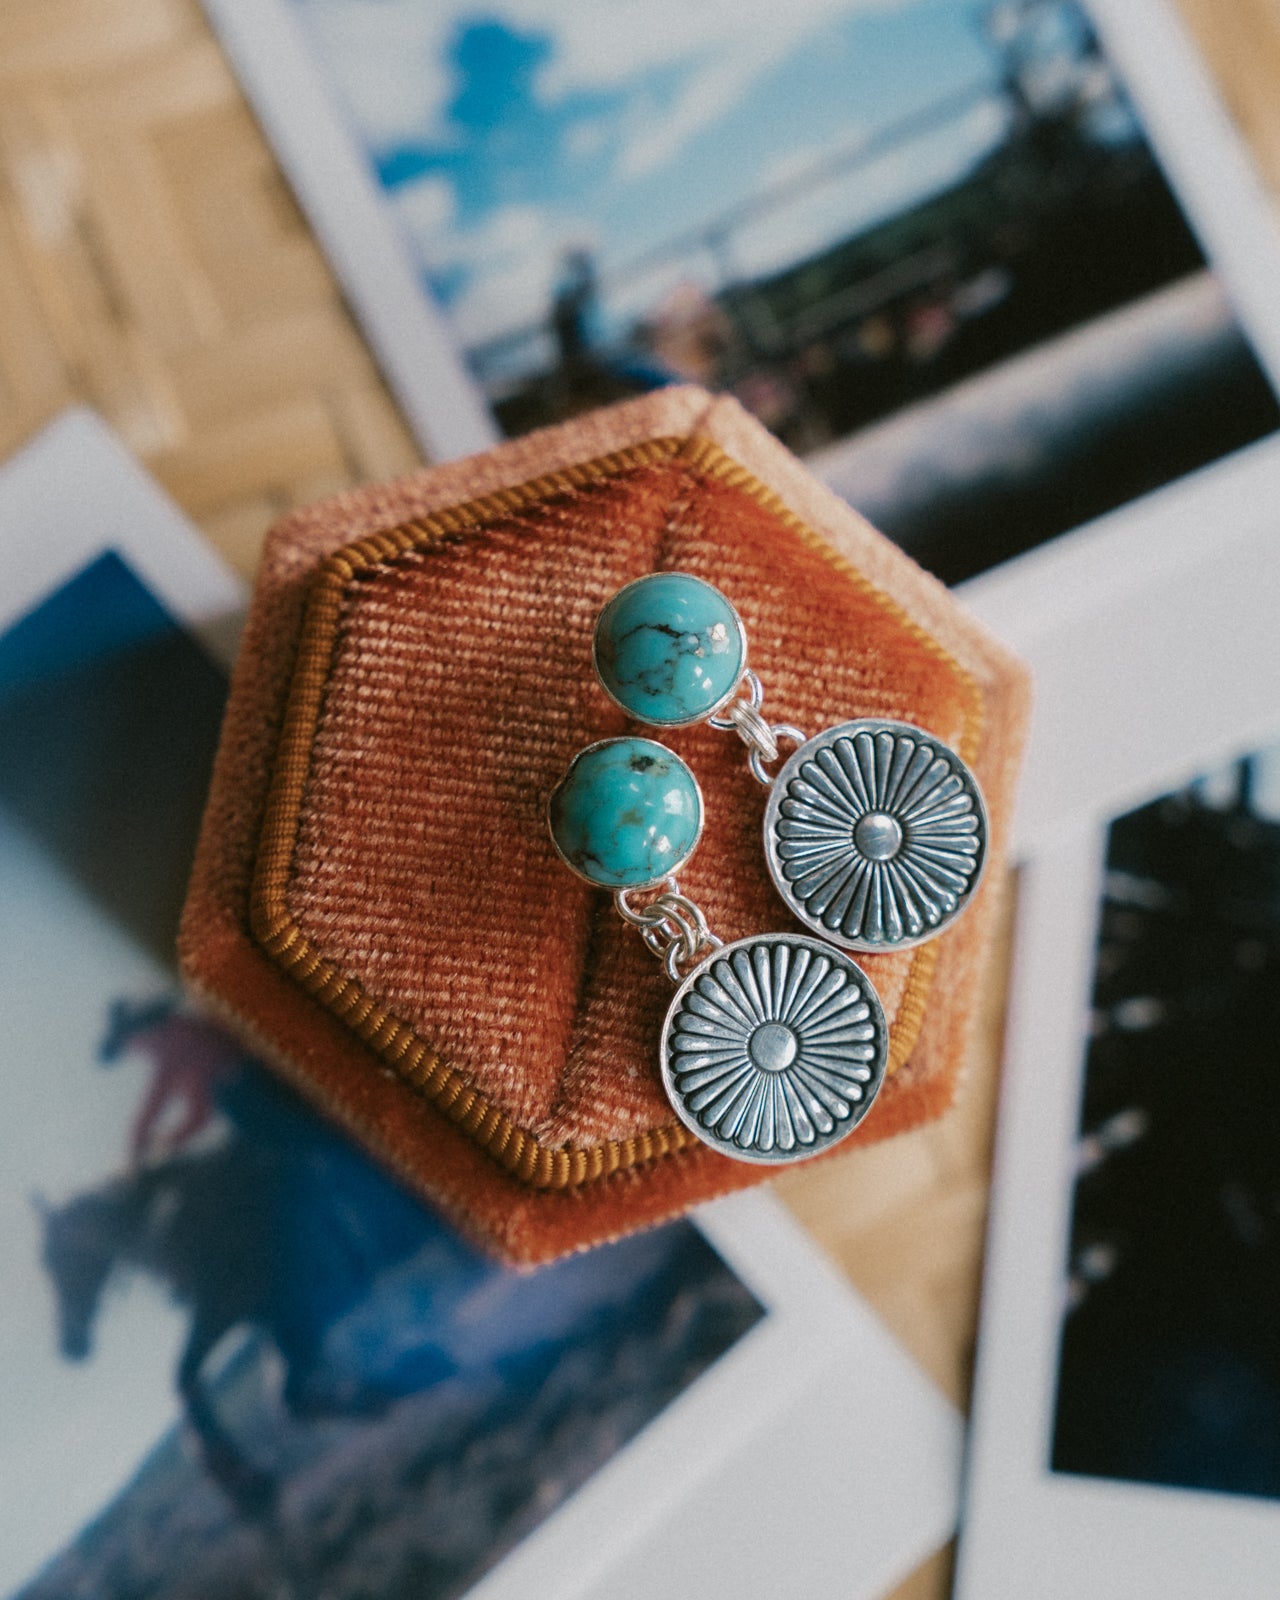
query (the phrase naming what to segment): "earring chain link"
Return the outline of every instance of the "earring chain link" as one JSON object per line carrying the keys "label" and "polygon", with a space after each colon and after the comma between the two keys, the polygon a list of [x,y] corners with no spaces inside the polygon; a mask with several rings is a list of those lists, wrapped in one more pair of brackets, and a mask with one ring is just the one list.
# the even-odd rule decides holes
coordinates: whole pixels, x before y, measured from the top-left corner
{"label": "earring chain link", "polygon": [[779,759],[778,739],[785,739],[799,745],[805,742],[806,737],[800,729],[788,724],[770,725],[761,713],[764,696],[763,687],[756,673],[748,668],[741,681],[740,689],[745,688],[728,706],[723,714],[707,718],[708,724],[718,729],[735,731],[747,747],[749,768],[755,779],[767,788],[775,781],[767,768]]}
{"label": "earring chain link", "polygon": [[686,969],[695,965],[713,950],[721,946],[723,941],[711,932],[703,910],[681,891],[675,877],[668,876],[662,883],[662,892],[642,906],[632,904],[627,890],[617,890],[614,897],[617,908],[625,921],[638,928],[647,947],[663,961],[669,977],[675,982],[681,981]]}

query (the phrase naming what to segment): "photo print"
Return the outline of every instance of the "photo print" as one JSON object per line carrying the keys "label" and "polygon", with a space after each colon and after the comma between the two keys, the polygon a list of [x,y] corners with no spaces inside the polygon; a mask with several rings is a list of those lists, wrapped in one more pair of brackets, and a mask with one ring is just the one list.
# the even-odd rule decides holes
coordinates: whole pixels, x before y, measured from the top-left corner
{"label": "photo print", "polygon": [[1094,974],[1092,1024],[1084,1081],[1051,1460],[1056,1472],[1280,1499],[1280,1123],[1280,744],[1241,760],[1115,821],[1109,832]]}
{"label": "photo print", "polygon": [[672,382],[691,380],[735,395],[843,496],[947,582],[968,577],[1239,449],[1280,427],[1276,398],[1171,186],[1086,8],[1074,0],[808,0],[781,9],[762,0],[633,6],[590,0],[286,0],[425,290],[438,305],[503,431],[513,434]]}
{"label": "photo print", "polygon": [[397,1596],[436,1600],[463,1594],[764,1318],[764,1308],[694,1226],[683,1221],[525,1275],[484,1258],[262,1068],[235,1038],[179,1000],[172,962],[176,926],[223,708],[225,675],[116,551],[104,550],[0,637],[0,879],[6,888],[0,971],[6,1113],[0,1128],[0,1349],[7,1377],[0,1403],[0,1594],[40,1600],[76,1595],[216,1600],[269,1593]]}

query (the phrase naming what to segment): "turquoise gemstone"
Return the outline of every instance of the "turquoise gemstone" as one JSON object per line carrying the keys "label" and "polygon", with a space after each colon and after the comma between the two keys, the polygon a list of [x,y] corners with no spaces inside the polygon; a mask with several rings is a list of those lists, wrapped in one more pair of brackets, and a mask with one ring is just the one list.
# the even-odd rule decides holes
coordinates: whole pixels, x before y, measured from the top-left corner
{"label": "turquoise gemstone", "polygon": [[678,869],[694,851],[702,826],[702,798],[691,770],[679,757],[654,741],[634,737],[611,739],[586,748],[575,758],[548,805],[550,828],[556,847],[569,865],[592,884],[612,889],[650,886]]}
{"label": "turquoise gemstone", "polygon": [[741,623],[729,601],[714,587],[685,573],[656,573],[625,586],[603,609],[594,635],[596,668],[605,690],[630,714],[644,723],[673,726],[697,721],[717,710],[732,694],[745,669],[746,643]]}

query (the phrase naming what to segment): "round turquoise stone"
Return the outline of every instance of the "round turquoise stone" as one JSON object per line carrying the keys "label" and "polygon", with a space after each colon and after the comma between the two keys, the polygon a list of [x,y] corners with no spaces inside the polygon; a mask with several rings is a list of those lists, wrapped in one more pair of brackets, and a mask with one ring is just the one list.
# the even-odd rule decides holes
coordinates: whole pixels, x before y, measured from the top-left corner
{"label": "round turquoise stone", "polygon": [[745,669],[746,643],[742,625],[732,605],[716,588],[692,576],[676,572],[652,574],[626,586],[603,608],[595,634],[595,666],[605,690],[630,714],[644,723],[672,726],[695,722],[717,710],[731,696]]}
{"label": "round turquoise stone", "polygon": [[679,757],[654,741],[634,737],[610,739],[584,749],[575,759],[549,802],[549,823],[554,844],[569,865],[592,884],[612,889],[647,887],[676,871],[694,851],[702,826],[702,798],[691,770]]}

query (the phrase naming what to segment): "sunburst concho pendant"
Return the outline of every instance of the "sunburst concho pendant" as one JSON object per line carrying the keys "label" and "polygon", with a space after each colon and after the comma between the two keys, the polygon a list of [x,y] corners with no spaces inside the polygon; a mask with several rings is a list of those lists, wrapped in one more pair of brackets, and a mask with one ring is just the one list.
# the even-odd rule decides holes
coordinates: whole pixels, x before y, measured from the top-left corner
{"label": "sunburst concho pendant", "polygon": [[831,1147],[847,1136],[867,1113],[883,1081],[888,1057],[888,1032],[883,1010],[871,982],[853,960],[831,945],[802,934],[774,932],[745,938],[714,950],[683,980],[667,1013],[661,1037],[660,1064],[663,1083],[678,1117],[698,1138],[725,1155],[741,1161],[779,1164],[804,1159]]}
{"label": "sunburst concho pendant", "polygon": [[987,822],[981,792],[965,764],[950,748],[912,724],[865,718],[832,727],[809,739],[793,752],[772,783],[764,821],[765,856],[776,887],[796,917],[820,936],[857,952],[908,948],[938,934],[965,909],[980,879],[986,850]]}

